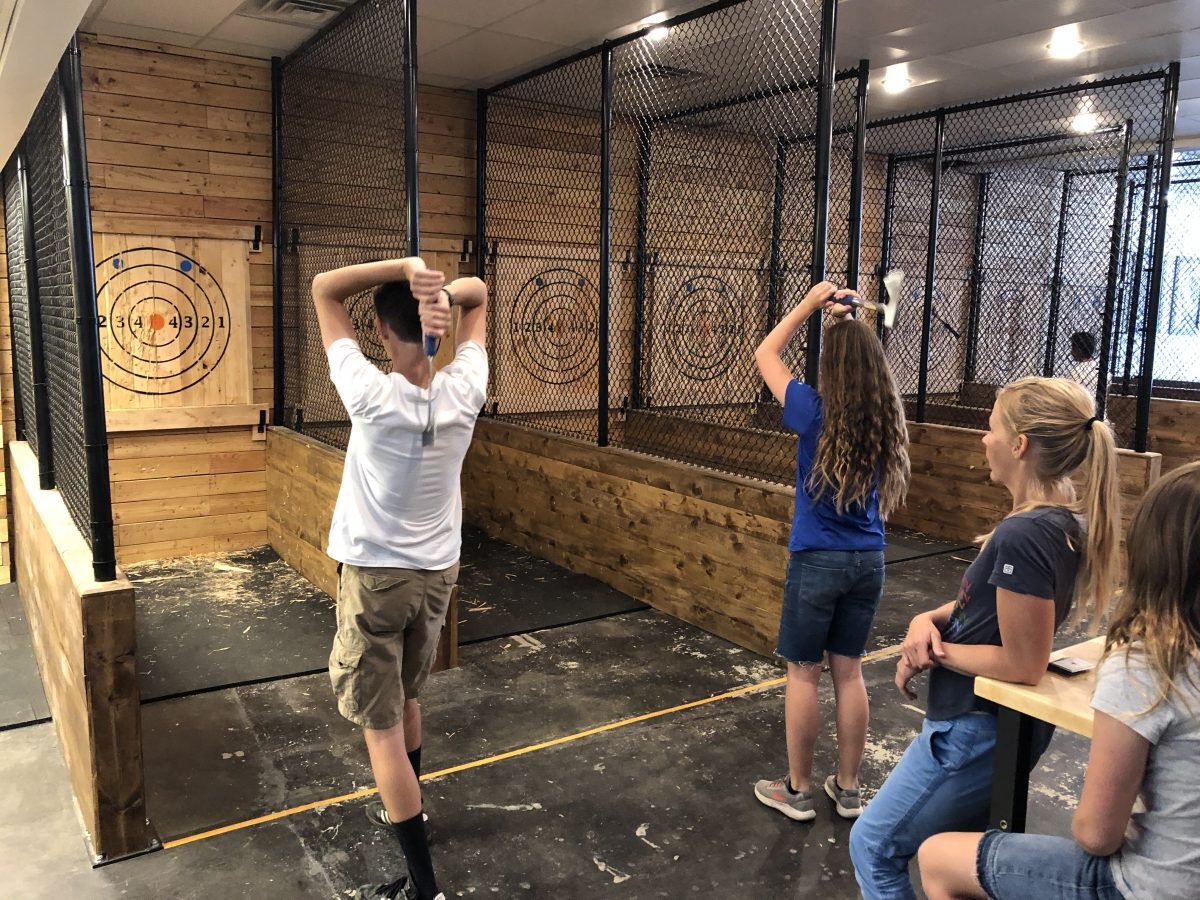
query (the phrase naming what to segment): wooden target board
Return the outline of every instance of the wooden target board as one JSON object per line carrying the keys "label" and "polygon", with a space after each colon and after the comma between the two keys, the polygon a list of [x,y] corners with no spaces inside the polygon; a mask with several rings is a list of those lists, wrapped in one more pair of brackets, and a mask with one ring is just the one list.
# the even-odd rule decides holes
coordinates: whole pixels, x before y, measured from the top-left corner
{"label": "wooden target board", "polygon": [[[117,413],[193,409],[250,405],[252,393],[249,311],[249,249],[246,241],[100,234],[95,237],[97,308],[107,410]],[[144,427],[170,427],[170,417],[146,415]],[[137,423],[139,417],[117,415],[118,419]]]}

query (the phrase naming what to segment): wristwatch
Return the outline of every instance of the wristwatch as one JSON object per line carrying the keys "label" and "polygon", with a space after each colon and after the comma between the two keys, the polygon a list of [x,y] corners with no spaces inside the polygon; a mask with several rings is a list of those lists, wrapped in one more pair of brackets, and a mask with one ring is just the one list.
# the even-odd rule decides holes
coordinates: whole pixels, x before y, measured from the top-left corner
{"label": "wristwatch", "polygon": [[455,302],[453,293],[447,288],[443,286],[439,292],[444,292],[447,297],[448,303],[452,308]]}

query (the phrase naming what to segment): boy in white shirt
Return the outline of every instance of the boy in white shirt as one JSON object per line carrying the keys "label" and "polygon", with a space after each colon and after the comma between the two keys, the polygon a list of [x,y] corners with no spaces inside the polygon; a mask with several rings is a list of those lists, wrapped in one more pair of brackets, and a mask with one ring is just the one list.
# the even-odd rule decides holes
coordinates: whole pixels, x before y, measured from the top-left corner
{"label": "boy in white shirt", "polygon": [[[392,827],[408,861],[408,873],[389,883],[359,887],[356,898],[440,899],[430,857],[419,783],[421,717],[418,696],[431,667],[458,572],[462,511],[459,481],[462,465],[487,388],[486,287],[478,278],[461,278],[445,286],[443,273],[428,269],[418,257],[349,266],[315,276],[311,290],[333,381],[352,423],[342,482],[331,525],[328,554],[341,563],[337,604],[337,630],[330,658],[330,676],[342,715],[362,728],[382,803],[367,811],[374,822]],[[364,357],[344,304],[347,299],[375,287],[376,328],[392,364],[385,374]],[[454,360],[432,376],[422,337],[443,338],[451,322],[451,304],[461,307]]]}

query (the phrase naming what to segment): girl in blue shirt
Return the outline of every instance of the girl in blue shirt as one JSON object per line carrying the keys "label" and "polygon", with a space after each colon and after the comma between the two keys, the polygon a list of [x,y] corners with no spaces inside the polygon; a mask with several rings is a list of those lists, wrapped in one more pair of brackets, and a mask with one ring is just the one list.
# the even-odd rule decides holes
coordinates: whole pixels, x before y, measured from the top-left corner
{"label": "girl in blue shirt", "polygon": [[[835,301],[855,294],[822,281],[771,331],[756,350],[755,359],[765,383],[783,407],[783,425],[798,434],[795,505],[776,654],[788,662],[785,707],[788,771],[784,779],[758,781],[754,792],[761,802],[798,822],[816,818],[811,780],[819,717],[817,689],[823,663],[827,658],[835,688],[839,763],[837,773],[829,775],[823,786],[841,816],[855,819],[862,811],[858,782],[868,720],[868,700],[860,665],[884,584],[884,518],[904,500],[910,473],[904,407],[874,329],[850,316],[853,307]],[[831,312],[820,362],[820,390],[795,380],[780,354],[810,316],[824,310]]]}

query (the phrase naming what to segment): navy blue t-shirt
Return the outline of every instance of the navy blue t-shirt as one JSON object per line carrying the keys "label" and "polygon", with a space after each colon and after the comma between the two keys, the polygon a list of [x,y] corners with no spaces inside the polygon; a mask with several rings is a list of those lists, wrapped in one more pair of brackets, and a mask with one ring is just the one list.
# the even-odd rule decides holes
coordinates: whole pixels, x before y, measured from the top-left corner
{"label": "navy blue t-shirt", "polygon": [[[1075,514],[1061,507],[1045,506],[1009,516],[1000,522],[988,543],[966,571],[951,615],[941,630],[943,640],[950,643],[1002,645],[995,595],[1000,587],[1014,593],[1044,598],[1055,605],[1055,630],[1067,617],[1071,608],[1084,532]],[[929,720],[943,720],[976,710],[993,710],[995,705],[975,698],[974,678],[941,668],[931,670],[927,714]]]}
{"label": "navy blue t-shirt", "polygon": [[819,394],[809,386],[794,380],[787,385],[783,410],[783,425],[799,435],[796,472],[796,496],[793,520],[788,547],[791,552],[810,550],[882,550],[885,546],[883,521],[879,513],[877,493],[873,487],[864,504],[853,504],[842,513],[838,514],[832,494],[828,491],[815,503],[806,486],[815,453],[822,422],[822,406]]}

